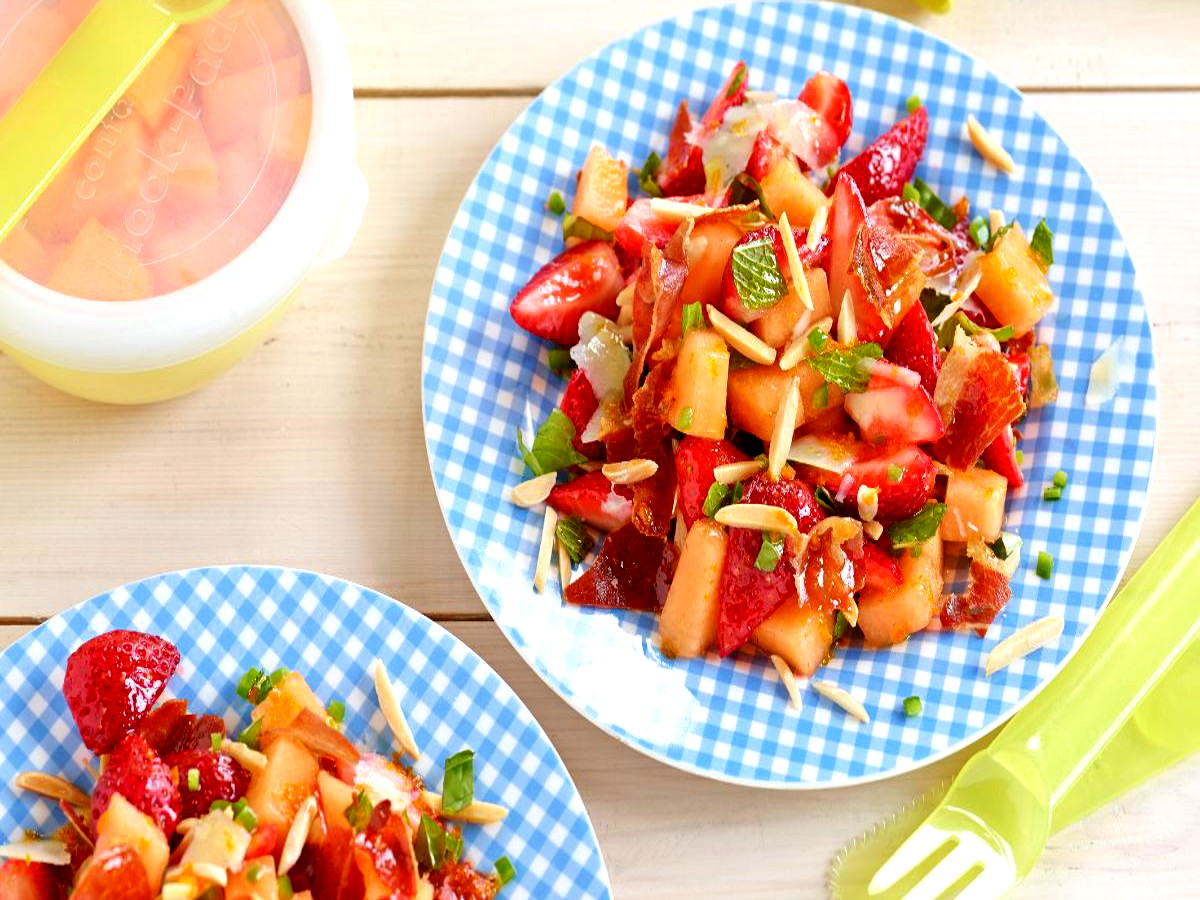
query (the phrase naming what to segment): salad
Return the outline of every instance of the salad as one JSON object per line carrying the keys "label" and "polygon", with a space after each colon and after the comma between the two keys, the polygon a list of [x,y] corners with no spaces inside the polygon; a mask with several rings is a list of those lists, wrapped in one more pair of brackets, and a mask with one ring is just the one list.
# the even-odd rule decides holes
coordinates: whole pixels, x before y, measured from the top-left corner
{"label": "salad", "polygon": [[[1052,234],[1044,220],[1028,230],[996,209],[973,214],[966,196],[950,203],[916,174],[929,131],[929,112],[915,95],[892,127],[839,167],[853,121],[852,95],[843,80],[823,70],[810,77],[795,100],[751,89],[746,65],[738,63],[699,119],[680,102],[663,158],[654,152],[635,172],[600,146],[591,147],[577,179],[571,208],[556,190],[546,207],[561,218],[565,248],[516,294],[509,309],[516,325],[549,342],[548,366],[566,380],[561,402],[531,438],[518,432],[519,451],[532,476],[512,491],[517,505],[547,504],[534,584],[543,590],[556,552],[565,599],[572,604],[657,612],[664,654],[682,658],[756,648],[771,656],[781,674],[811,676],[853,634],[874,648],[892,645],[925,628],[986,630],[1009,601],[1021,538],[1004,530],[1006,497],[1024,484],[1019,425],[1030,409],[1054,402],[1057,390],[1049,348],[1037,342],[1036,326],[1055,304],[1046,273],[1053,261]],[[993,166],[1011,172],[1015,163],[973,116],[964,134]],[[1043,496],[1061,498],[1068,476],[1060,472]],[[1041,553],[1036,572],[1050,578],[1053,560]],[[961,567],[966,575],[962,591],[947,591]]]}
{"label": "salad", "polygon": [[429,791],[403,758],[418,759],[419,751],[383,664],[375,662],[375,691],[400,751],[390,757],[358,750],[341,729],[346,706],[337,700],[322,705],[299,672],[248,670],[235,689],[248,704],[249,724],[236,738],[228,735],[221,716],[189,711],[188,700],[158,700],[180,661],[180,652],[163,637],[118,629],[88,640],[67,659],[63,691],[83,742],[101,761],[95,783],[86,791],[53,773],[27,772],[17,776],[16,786],[55,800],[68,821],[52,839],[31,839],[1,847],[0,898],[16,900],[204,900],[489,900],[516,873],[506,857],[497,861],[495,874],[483,874],[462,858],[463,836],[455,822],[494,823],[505,817],[504,808],[474,799],[473,752],[466,749],[446,759],[442,794]]}

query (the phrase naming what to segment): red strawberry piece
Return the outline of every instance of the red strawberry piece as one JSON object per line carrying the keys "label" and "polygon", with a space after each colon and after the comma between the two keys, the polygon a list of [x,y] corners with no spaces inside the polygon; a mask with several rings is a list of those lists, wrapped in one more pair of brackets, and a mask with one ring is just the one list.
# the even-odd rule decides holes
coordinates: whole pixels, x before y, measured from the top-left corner
{"label": "red strawberry piece", "polygon": [[60,900],[66,893],[55,874],[54,867],[44,863],[32,862],[16,859],[7,859],[0,867],[0,898],[7,900]]}
{"label": "red strawberry piece", "polygon": [[209,748],[211,744],[211,735],[215,733],[224,737],[226,732],[224,721],[215,715],[196,716],[187,713],[187,700],[167,700],[151,711],[138,730],[152,749],[162,757],[188,750]]}
{"label": "red strawberry piece", "polygon": [[921,381],[921,385],[931,397],[934,393],[941,364],[941,358],[936,335],[922,304],[918,302],[914,304],[901,320],[890,336],[885,354],[887,359],[896,364],[917,373]]}
{"label": "red strawberry piece", "polygon": [[568,483],[555,485],[547,499],[548,505],[564,516],[578,516],[587,524],[606,532],[614,531],[630,521],[632,514],[632,503],[630,499],[615,492],[612,483],[599,471],[585,474]]}
{"label": "red strawberry piece", "polygon": [[121,741],[107,759],[92,795],[92,818],[95,823],[107,808],[113,794],[119,793],[130,803],[154,820],[168,838],[172,835],[180,818],[181,806],[180,793],[172,771],[139,734],[129,734]]}
{"label": "red strawberry piece", "polygon": [[848,176],[855,181],[866,204],[871,204],[882,198],[900,194],[903,184],[910,180],[925,148],[928,132],[928,118],[926,109],[922,106],[900,121],[870,144],[853,159],[839,170],[837,181]]}
{"label": "red strawberry piece", "polygon": [[711,440],[688,435],[684,437],[675,452],[675,464],[679,489],[679,508],[689,529],[695,521],[704,517],[703,508],[710,489],[714,482],[713,469],[718,466],[734,462],[744,461],[749,458],[730,442],[725,440]]}
{"label": "red strawberry piece", "polygon": [[278,838],[278,827],[274,824],[263,824],[259,823],[252,834],[245,855],[245,859],[250,859],[274,853]]}
{"label": "red strawberry piece", "polygon": [[85,745],[96,754],[110,753],[123,736],[136,729],[157,700],[180,661],[179,651],[163,638],[134,631],[114,630],[90,639],[71,654],[67,661],[63,692]]}
{"label": "red strawberry piece", "polygon": [[[250,775],[238,762],[228,755],[207,749],[195,749],[180,752],[164,758],[163,762],[175,772],[182,804],[182,817],[200,817],[206,814],[215,800],[235,801],[244,795],[249,785]],[[198,774],[199,790],[191,791],[189,784],[189,772],[194,769]]]}
{"label": "red strawberry piece", "polygon": [[153,709],[145,718],[138,730],[149,746],[162,756],[163,748],[171,738],[174,731],[188,716],[188,701],[181,699],[171,699],[165,701]]}
{"label": "red strawberry piece", "polygon": [[769,174],[778,162],[791,152],[770,128],[763,128],[756,137],[745,170],[751,177],[760,182]]}
{"label": "red strawberry piece", "polygon": [[858,236],[866,224],[866,208],[858,189],[852,178],[838,178],[835,185],[827,232],[830,242],[827,266],[830,294],[834,309],[839,315],[844,296],[849,292],[854,309],[859,341],[880,340],[887,330],[869,299],[862,282],[851,267]]}
{"label": "red strawberry piece", "polygon": [[664,539],[645,535],[631,523],[614,531],[606,537],[594,562],[582,575],[568,586],[564,597],[568,602],[577,605],[652,611],[661,610],[679,557],[675,545]]}
{"label": "red strawberry piece", "polygon": [[71,900],[152,900],[156,891],[151,886],[144,866],[133,848],[124,844],[120,844],[93,858],[82,872],[76,885],[70,896]]}
{"label": "red strawberry piece", "polygon": [[859,590],[868,587],[885,590],[897,587],[902,583],[903,577],[897,561],[891,554],[883,549],[874,541],[867,540],[862,543],[861,555],[854,559],[856,577],[859,583]]}
{"label": "red strawberry piece", "polygon": [[1020,393],[1023,399],[1028,396],[1031,374],[1031,361],[1029,355],[1025,352],[1006,350],[1006,355],[1010,363],[1015,367]]}
{"label": "red strawberry piece", "polygon": [[947,357],[940,375],[935,400],[946,426],[946,433],[934,448],[937,455],[951,468],[964,469],[973,466],[983,453],[1025,410],[1016,375],[1006,358],[999,351],[957,344]]}
{"label": "red strawberry piece", "polygon": [[876,445],[891,444],[913,444],[931,442],[941,438],[945,432],[943,421],[930,396],[922,385],[920,376],[911,370],[878,359],[873,365],[868,386],[865,391],[846,394],[844,402],[846,412],[856,423],[864,440]]}
{"label": "red strawberry piece", "polygon": [[730,108],[741,105],[745,101],[748,70],[744,62],[738,61],[716,95],[701,120],[701,127],[707,134],[716,131],[722,123],[726,113]]}
{"label": "red strawberry piece", "polygon": [[[797,596],[794,542],[790,539],[774,571],[766,572],[754,566],[762,545],[763,533],[746,529],[730,528],[724,568],[719,589],[718,650],[723,657],[729,655],[746,643],[754,629],[781,605]],[[743,502],[773,505],[787,510],[795,517],[801,533],[806,533],[825,516],[808,485],[799,480],[770,481],[764,473],[746,483]]]}
{"label": "red strawberry piece", "polygon": [[585,373],[581,370],[575,370],[570,377],[559,408],[571,421],[575,428],[576,435],[573,442],[576,450],[591,459],[601,459],[604,454],[604,446],[602,442],[583,442],[580,437],[600,404]]}
{"label": "red strawberry piece", "polygon": [[1010,486],[1015,489],[1024,485],[1024,479],[1016,455],[1015,441],[1012,426],[1007,426],[1000,434],[984,451],[982,457],[984,462],[994,471],[1002,475],[1007,479]]}
{"label": "red strawberry piece", "polygon": [[833,130],[839,147],[844,144],[852,130],[853,114],[851,93],[846,83],[836,76],[823,70],[811,76],[804,85],[798,99],[821,115]]}
{"label": "red strawberry piece", "polygon": [[615,320],[618,312],[616,297],[624,285],[620,263],[612,247],[603,241],[589,241],[569,248],[541,268],[517,294],[511,303],[510,312],[515,322],[528,332],[560,344],[573,345],[578,341],[578,323],[584,312],[591,311]]}
{"label": "red strawberry piece", "polygon": [[669,137],[668,150],[657,177],[658,184],[663,194],[669,197],[703,194],[706,188],[706,176],[704,168],[702,149],[686,140],[692,126],[687,100],[680,103]]}
{"label": "red strawberry piece", "polygon": [[[718,305],[722,312],[739,322],[749,322],[761,317],[766,311],[765,307],[761,309],[749,309],[745,307],[737,290],[733,274],[733,253],[731,253],[722,278],[721,297]],[[776,225],[770,224],[751,231],[739,239],[734,249],[756,241],[768,240],[772,241],[777,264],[784,279],[790,278],[790,269],[783,243],[782,233]],[[813,267],[819,264],[829,247],[828,239],[824,234],[814,250],[810,250],[806,245],[807,229],[794,228],[792,232],[798,255],[803,265]]]}
{"label": "red strawberry piece", "polygon": [[[639,198],[626,211],[614,234],[617,244],[635,260],[635,267],[641,264],[644,245],[650,243],[661,249],[667,245],[679,226],[679,221],[656,212],[652,207],[649,198]],[[679,198],[683,202],[703,203],[703,195],[696,195]]]}
{"label": "red strawberry piece", "polygon": [[[816,482],[824,486],[836,498],[842,498],[840,505],[849,513],[856,514],[858,488],[864,486],[879,490],[876,519],[884,524],[908,518],[918,512],[933,493],[937,474],[933,459],[917,447],[910,446],[884,450],[872,450],[864,446],[855,460],[844,474],[808,469]],[[898,481],[889,480],[889,468],[894,476],[898,472]]]}

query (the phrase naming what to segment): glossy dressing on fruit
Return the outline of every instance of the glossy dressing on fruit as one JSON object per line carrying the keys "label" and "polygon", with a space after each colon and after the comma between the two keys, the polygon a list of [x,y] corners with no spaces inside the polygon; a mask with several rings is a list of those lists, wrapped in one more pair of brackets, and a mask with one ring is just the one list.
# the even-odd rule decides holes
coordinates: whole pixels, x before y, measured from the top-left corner
{"label": "glossy dressing on fruit", "polygon": [[[294,183],[307,147],[312,114],[312,97],[308,68],[298,35],[278,0],[235,0],[209,20],[181,28],[174,34],[30,210],[24,221],[0,245],[0,259],[28,278],[62,294],[93,300],[143,300],[183,288],[212,274],[249,247],[276,214]],[[95,4],[93,0],[0,0],[0,117],[15,103]]]}

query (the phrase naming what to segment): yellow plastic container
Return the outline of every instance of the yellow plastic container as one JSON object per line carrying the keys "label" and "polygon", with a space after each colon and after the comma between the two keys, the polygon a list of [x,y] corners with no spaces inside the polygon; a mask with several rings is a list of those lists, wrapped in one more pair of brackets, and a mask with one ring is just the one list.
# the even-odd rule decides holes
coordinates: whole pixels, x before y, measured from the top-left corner
{"label": "yellow plastic container", "polygon": [[[260,343],[280,317],[309,269],[343,255],[362,220],[367,188],[355,161],[353,94],[349,62],[326,0],[233,0],[214,17],[177,30],[32,207],[22,223],[0,243],[0,349],[32,374],[70,394],[110,403],[149,403],[189,392],[230,368]],[[0,0],[0,119],[91,9],[97,0]]]}

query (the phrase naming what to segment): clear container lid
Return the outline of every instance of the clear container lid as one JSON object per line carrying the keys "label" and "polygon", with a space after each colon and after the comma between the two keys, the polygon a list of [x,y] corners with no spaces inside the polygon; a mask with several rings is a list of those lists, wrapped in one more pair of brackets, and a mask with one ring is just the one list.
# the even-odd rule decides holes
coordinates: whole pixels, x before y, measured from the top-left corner
{"label": "clear container lid", "polygon": [[[0,258],[29,279],[67,296],[106,301],[145,299],[178,290],[211,275],[249,247],[275,215],[290,192],[307,149],[313,113],[309,67],[296,29],[278,0],[234,0],[213,18],[178,29],[1,245]],[[0,0],[0,117],[13,105],[98,0]]]}

